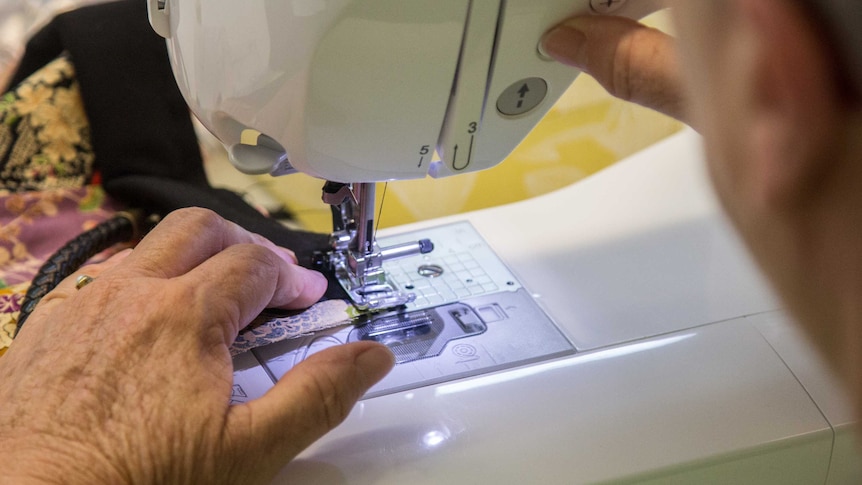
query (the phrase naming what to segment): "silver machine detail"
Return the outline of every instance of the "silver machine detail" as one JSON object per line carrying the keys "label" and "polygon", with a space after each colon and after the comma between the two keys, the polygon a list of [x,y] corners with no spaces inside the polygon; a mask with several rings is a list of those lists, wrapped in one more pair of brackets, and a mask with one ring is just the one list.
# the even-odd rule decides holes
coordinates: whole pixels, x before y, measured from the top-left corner
{"label": "silver machine detail", "polygon": [[402,306],[415,300],[415,294],[398,287],[382,268],[385,261],[431,252],[434,247],[429,238],[380,248],[374,236],[375,183],[347,183],[328,182],[324,185],[322,200],[333,208],[333,232],[330,238],[330,250],[318,258],[318,263],[326,270],[333,272],[357,308],[372,311]]}

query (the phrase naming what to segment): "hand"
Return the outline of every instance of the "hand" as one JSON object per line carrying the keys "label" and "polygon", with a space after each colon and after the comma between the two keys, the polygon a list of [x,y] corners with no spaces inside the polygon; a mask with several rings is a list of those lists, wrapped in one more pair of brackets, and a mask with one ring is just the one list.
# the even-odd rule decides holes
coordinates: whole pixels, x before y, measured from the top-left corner
{"label": "hand", "polygon": [[582,16],[571,18],[548,32],[543,39],[542,46],[544,51],[559,62],[575,67],[592,76],[612,95],[658,111],[682,121],[686,122],[684,96],[674,40],[668,35],[627,18],[608,16]]}
{"label": "hand", "polygon": [[393,356],[384,346],[365,342],[340,346],[315,354],[284,377],[262,399],[231,407],[232,365],[228,349],[240,329],[265,307],[302,308],[316,302],[327,286],[324,276],[296,265],[289,252],[200,208],[173,212],[133,250],[82,270],[96,280],[76,291],[73,275],[44,297],[0,363],[0,447],[4,452],[2,475],[16,483],[258,483],[268,481],[290,459],[344,419],[360,396],[393,367]]}

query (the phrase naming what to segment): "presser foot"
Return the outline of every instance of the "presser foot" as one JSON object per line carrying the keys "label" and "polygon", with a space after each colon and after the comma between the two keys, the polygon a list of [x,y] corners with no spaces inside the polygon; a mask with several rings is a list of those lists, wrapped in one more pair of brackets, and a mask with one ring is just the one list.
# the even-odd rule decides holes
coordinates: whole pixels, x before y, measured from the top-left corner
{"label": "presser foot", "polygon": [[435,246],[428,238],[381,248],[375,242],[374,227],[375,183],[347,184],[327,181],[323,189],[323,201],[332,207],[334,232],[330,235],[330,251],[320,258],[320,267],[333,273],[358,309],[373,312],[402,306],[417,299],[414,293],[402,291],[388,276],[383,267],[383,262],[431,252]]}
{"label": "presser foot", "polygon": [[318,253],[315,257],[315,265],[319,270],[333,274],[353,304],[358,310],[366,312],[376,312],[400,307],[412,302],[417,298],[415,293],[402,290],[393,282],[379,265],[365,273],[356,271],[351,268],[357,266],[361,267],[365,266],[365,258],[357,257],[337,251],[333,251],[326,253]]}
{"label": "presser foot", "polygon": [[339,281],[342,285],[356,308],[362,311],[375,312],[400,307],[412,302],[416,299],[415,293],[401,291],[389,284],[376,284],[353,288],[348,288],[340,277]]}

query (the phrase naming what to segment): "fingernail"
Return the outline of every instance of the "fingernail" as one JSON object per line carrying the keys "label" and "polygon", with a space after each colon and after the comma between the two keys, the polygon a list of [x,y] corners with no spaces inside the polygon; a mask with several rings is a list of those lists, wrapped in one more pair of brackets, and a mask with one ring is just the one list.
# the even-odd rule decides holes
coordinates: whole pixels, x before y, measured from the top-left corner
{"label": "fingernail", "polygon": [[387,375],[394,365],[395,361],[393,353],[385,346],[381,344],[376,344],[371,346],[356,357],[355,363],[370,380],[366,383],[369,387]]}
{"label": "fingernail", "polygon": [[318,271],[310,269],[298,265],[296,266],[304,280],[306,291],[314,293],[319,293],[322,295],[326,291],[328,284],[328,278]]}
{"label": "fingernail", "polygon": [[311,270],[307,270],[311,275],[313,282],[312,284],[316,286],[315,290],[320,292],[322,294],[326,292],[329,282],[325,275],[317,271]]}
{"label": "fingernail", "polygon": [[275,246],[276,250],[281,257],[287,261],[297,265],[298,260],[294,252],[290,250],[280,246]]}
{"label": "fingernail", "polygon": [[584,45],[586,41],[586,35],[575,27],[576,22],[571,20],[563,24],[559,25],[548,32],[543,38],[541,42],[541,51],[546,55],[562,63],[578,68],[582,68],[586,62]]}

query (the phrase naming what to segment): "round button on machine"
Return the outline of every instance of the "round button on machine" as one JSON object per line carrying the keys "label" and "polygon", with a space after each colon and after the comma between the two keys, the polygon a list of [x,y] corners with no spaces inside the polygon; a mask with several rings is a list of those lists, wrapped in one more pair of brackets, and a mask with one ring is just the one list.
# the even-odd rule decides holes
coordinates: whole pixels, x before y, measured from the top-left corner
{"label": "round button on machine", "polygon": [[536,77],[532,77],[517,81],[504,90],[498,98],[496,105],[498,112],[504,115],[511,116],[515,116],[528,112],[540,104],[544,99],[547,94],[548,85],[544,79]]}

